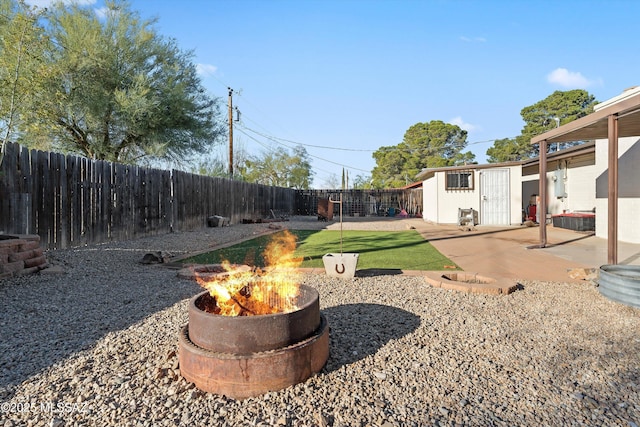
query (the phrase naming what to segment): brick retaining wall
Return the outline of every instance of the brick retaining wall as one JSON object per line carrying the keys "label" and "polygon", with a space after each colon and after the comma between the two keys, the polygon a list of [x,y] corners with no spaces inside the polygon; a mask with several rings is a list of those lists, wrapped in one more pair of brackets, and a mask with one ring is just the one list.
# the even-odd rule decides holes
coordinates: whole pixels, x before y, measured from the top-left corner
{"label": "brick retaining wall", "polygon": [[34,273],[40,271],[48,266],[43,250],[40,246],[40,235],[0,234],[0,279],[17,275]]}

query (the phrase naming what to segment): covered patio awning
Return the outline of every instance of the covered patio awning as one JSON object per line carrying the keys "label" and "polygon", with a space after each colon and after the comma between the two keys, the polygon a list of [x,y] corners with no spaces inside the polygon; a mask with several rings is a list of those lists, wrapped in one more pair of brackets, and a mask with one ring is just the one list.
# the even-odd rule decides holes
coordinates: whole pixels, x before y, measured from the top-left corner
{"label": "covered patio awning", "polygon": [[620,96],[612,99],[610,104],[586,116],[532,138],[531,144],[540,144],[539,181],[540,211],[545,219],[541,221],[540,232],[540,247],[545,247],[547,243],[546,221],[547,203],[547,146],[552,143],[608,139],[608,264],[617,264],[618,230],[618,138],[640,136],[640,92],[636,90],[628,90]]}

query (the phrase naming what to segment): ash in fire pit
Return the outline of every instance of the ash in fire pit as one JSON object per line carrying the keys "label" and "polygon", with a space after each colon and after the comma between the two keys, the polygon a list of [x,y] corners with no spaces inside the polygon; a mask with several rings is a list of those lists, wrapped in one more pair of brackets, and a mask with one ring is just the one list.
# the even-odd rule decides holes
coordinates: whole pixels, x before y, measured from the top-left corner
{"label": "ash in fire pit", "polygon": [[295,248],[295,237],[287,232],[279,235],[267,248],[264,258],[270,261],[266,270],[235,271],[227,263],[227,273],[207,280],[197,279],[208,291],[191,298],[189,305],[189,324],[183,327],[179,337],[179,356],[181,375],[202,390],[240,399],[278,390],[303,381],[322,369],[329,356],[329,331],[326,320],[319,310],[319,293],[313,288],[300,284],[292,255]]}

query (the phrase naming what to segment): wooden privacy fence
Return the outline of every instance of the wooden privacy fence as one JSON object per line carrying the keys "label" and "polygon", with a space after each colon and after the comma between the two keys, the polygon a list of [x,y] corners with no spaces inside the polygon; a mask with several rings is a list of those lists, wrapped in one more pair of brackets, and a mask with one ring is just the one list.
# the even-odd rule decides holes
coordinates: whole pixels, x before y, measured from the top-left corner
{"label": "wooden privacy fence", "polygon": [[205,225],[207,217],[214,215],[229,217],[233,224],[247,218],[263,218],[272,211],[290,213],[294,210],[295,190],[249,183],[222,178],[202,176],[175,170],[170,171],[92,160],[80,157],[27,149],[16,144],[7,143],[0,169],[0,231],[9,234],[38,234],[41,238],[41,245],[50,249],[127,239],[147,235],[196,229]]}

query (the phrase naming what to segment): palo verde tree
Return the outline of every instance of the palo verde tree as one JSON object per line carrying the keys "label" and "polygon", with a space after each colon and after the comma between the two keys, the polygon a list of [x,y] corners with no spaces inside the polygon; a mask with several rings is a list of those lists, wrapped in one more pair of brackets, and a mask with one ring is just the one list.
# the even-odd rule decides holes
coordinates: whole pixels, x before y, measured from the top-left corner
{"label": "palo verde tree", "polygon": [[493,146],[487,150],[488,162],[499,162],[528,159],[538,155],[538,147],[530,144],[531,138],[550,130],[557,126],[562,125],[587,115],[593,111],[593,107],[597,102],[594,96],[583,90],[578,89],[567,91],[556,91],[546,98],[521,110],[521,115],[525,123],[520,135],[515,138],[496,140]]}
{"label": "palo verde tree", "polygon": [[412,126],[407,130],[401,143],[395,146],[388,146],[382,147],[372,154],[377,163],[372,172],[373,188],[397,188],[412,182],[420,171],[425,168],[451,166],[474,162],[475,156],[469,151],[465,152],[461,151],[467,146],[467,132],[456,125],[436,120],[426,123],[418,123]]}
{"label": "palo verde tree", "polygon": [[50,75],[50,70],[44,60],[47,42],[42,29],[37,23],[39,14],[37,10],[11,0],[0,0],[0,134],[3,144],[9,141],[16,141],[20,136],[21,124],[37,104],[33,102],[37,94],[43,90],[42,85],[46,77]]}
{"label": "palo verde tree", "polygon": [[219,141],[224,134],[218,100],[209,96],[202,85],[192,61],[192,53],[181,51],[173,40],[163,38],[153,30],[154,21],[144,21],[123,1],[107,0],[105,18],[98,17],[92,9],[84,8],[77,3],[67,4],[58,1],[44,15],[46,21],[43,27],[50,44],[44,58],[51,73],[43,77],[42,89],[37,95],[34,107],[24,126],[24,134],[21,139],[27,144],[46,138],[51,141],[53,149],[80,154],[90,158],[129,163],[134,163],[144,158],[179,159],[204,151]]}

